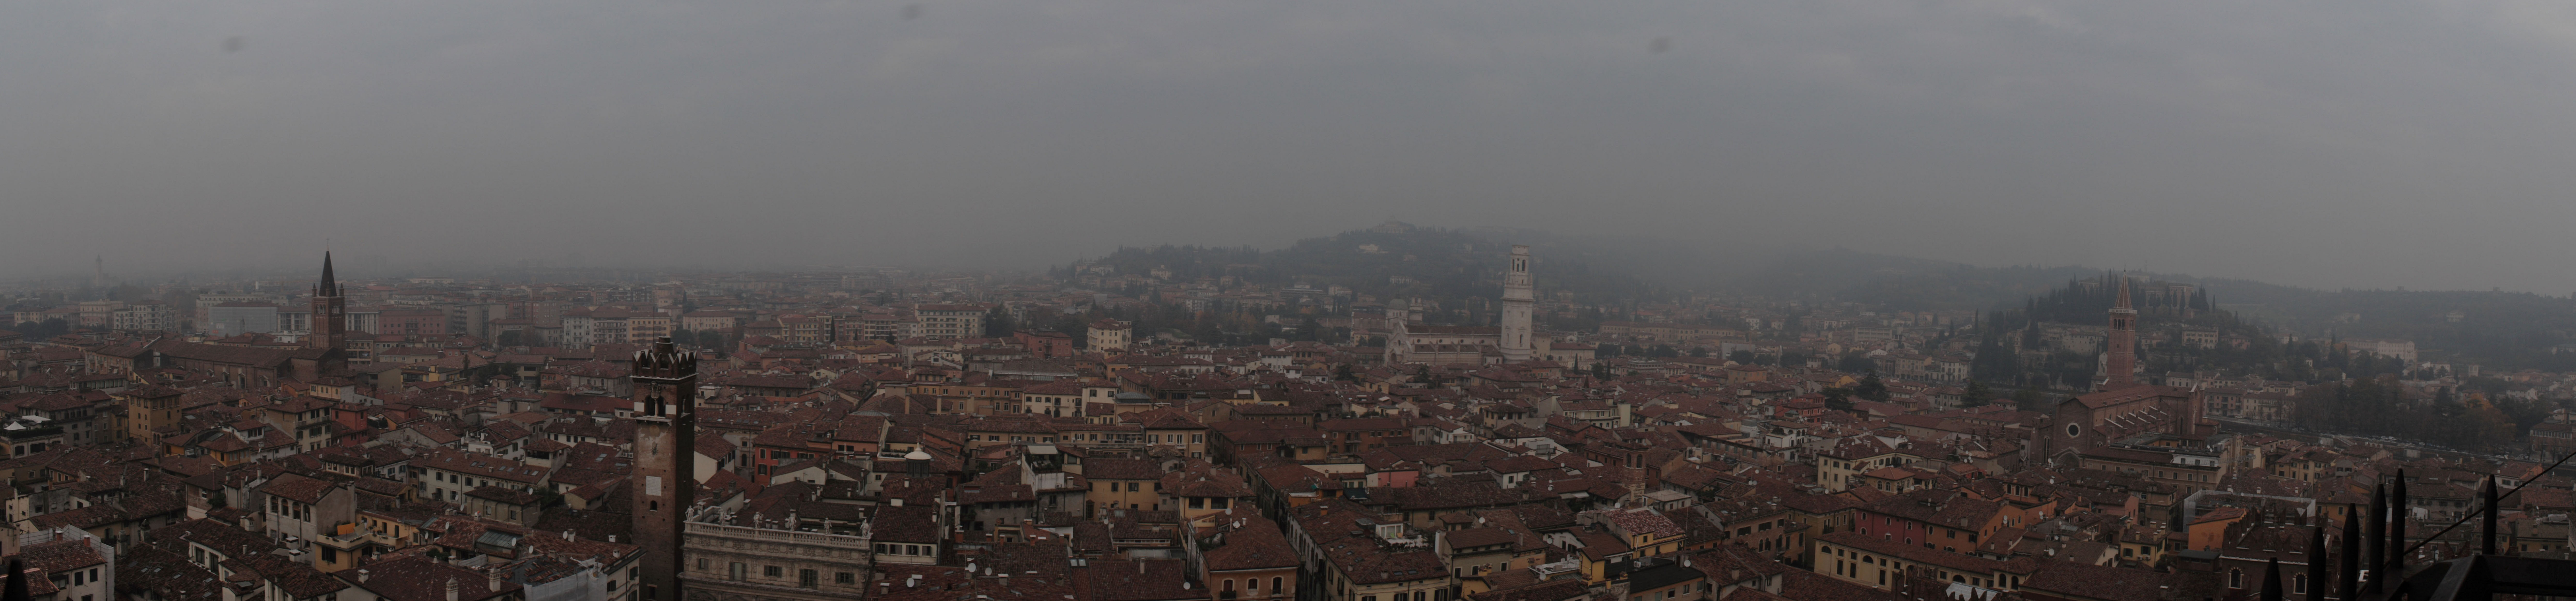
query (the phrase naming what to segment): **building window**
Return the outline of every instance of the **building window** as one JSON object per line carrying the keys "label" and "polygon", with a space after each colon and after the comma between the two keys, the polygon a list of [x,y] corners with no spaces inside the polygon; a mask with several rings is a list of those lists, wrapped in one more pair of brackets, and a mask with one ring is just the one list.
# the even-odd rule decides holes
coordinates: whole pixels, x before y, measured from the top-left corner
{"label": "building window", "polygon": [[764,566],[763,572],[765,577],[777,578],[783,576],[783,569],[779,566],[772,565]]}
{"label": "building window", "polygon": [[855,584],[855,574],[850,572],[839,572],[835,574],[835,584],[844,585],[851,585]]}
{"label": "building window", "polygon": [[818,571],[810,569],[801,569],[799,572],[799,580],[800,586],[809,588],[817,586],[819,582]]}

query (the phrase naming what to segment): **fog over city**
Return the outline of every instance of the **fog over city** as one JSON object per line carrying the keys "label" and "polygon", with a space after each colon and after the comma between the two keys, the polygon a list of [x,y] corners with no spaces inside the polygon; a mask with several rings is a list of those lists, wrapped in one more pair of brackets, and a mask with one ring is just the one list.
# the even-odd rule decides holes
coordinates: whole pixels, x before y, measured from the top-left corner
{"label": "fog over city", "polygon": [[2149,1],[1803,0],[1596,2],[1505,0],[403,0],[35,1],[0,7],[0,522],[0,601],[2442,601],[2576,596],[2576,205],[2576,5],[2530,0]]}
{"label": "fog over city", "polygon": [[1276,246],[1395,219],[1434,226],[1531,228],[1565,236],[1678,240],[1716,260],[1829,247],[1970,263],[2129,267],[2315,286],[2576,291],[2562,232],[2575,216],[2576,4],[2522,1],[2174,3],[2170,2],[1844,1],[1607,4],[1483,1],[1403,2],[421,2],[23,3],[0,19],[1,278],[86,274],[98,256],[114,271],[309,267],[326,239],[349,258],[348,270],[511,264],[755,267],[817,264],[1033,268],[1147,243]]}

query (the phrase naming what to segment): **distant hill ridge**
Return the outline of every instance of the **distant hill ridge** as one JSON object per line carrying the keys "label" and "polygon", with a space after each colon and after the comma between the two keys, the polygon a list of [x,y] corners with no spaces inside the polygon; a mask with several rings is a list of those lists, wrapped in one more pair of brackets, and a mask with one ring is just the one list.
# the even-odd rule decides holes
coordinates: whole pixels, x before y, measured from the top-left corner
{"label": "distant hill ridge", "polygon": [[1341,286],[1379,298],[1420,297],[1450,301],[1498,297],[1505,258],[1512,244],[1531,244],[1540,294],[1572,293],[1579,303],[1617,302],[1658,293],[1644,279],[1622,270],[1606,268],[1598,251],[1559,245],[1554,238],[1527,232],[1494,230],[1474,231],[1392,224],[1299,241],[1284,249],[1262,250],[1248,247],[1162,246],[1126,247],[1085,263],[1112,266],[1120,273],[1144,274],[1157,269],[1168,270],[1175,281],[1187,281],[1231,275],[1248,282],[1273,286],[1308,285],[1318,288]]}
{"label": "distant hill ridge", "polygon": [[[1991,310],[2015,308],[2073,279],[2099,277],[2105,270],[2081,266],[1983,266],[1844,250],[1750,252],[1710,242],[1559,236],[1536,231],[1495,228],[1449,229],[1394,223],[1299,241],[1286,248],[1163,246],[1124,248],[1091,262],[1116,266],[1121,273],[1144,273],[1161,266],[1181,280],[1229,274],[1264,285],[1342,286],[1377,297],[1418,296],[1456,308],[1498,295],[1503,259],[1510,244],[1532,244],[1542,298],[1569,292],[1578,303],[1609,306],[1672,300],[1693,291],[1720,292],[1780,300],[1861,302],[1892,310]],[[2576,299],[2517,292],[2474,291],[2318,290],[2247,280],[2145,272],[2152,278],[2201,286],[2221,309],[2307,335],[2411,340],[2428,349],[2427,358],[2450,357],[2497,366],[2557,366],[2576,371],[2576,352],[2550,353],[2557,345],[2576,344]]]}

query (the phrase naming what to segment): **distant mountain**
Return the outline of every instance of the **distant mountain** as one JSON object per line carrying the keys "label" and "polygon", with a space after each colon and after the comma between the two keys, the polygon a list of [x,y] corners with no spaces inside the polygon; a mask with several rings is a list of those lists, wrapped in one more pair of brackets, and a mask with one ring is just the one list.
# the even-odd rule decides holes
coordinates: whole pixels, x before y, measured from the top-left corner
{"label": "distant mountain", "polygon": [[[2424,360],[2474,363],[2498,368],[2576,370],[2576,352],[2551,353],[2557,345],[2576,343],[2576,299],[2519,292],[2479,291],[2318,290],[2241,279],[2197,277],[2183,274],[2147,273],[2155,279],[2199,285],[2219,307],[2254,321],[2310,337],[2416,341]],[[2071,280],[2102,275],[2102,270],[2085,267],[1987,267],[1837,250],[1781,256],[1756,273],[1729,281],[1725,286],[1740,293],[1778,298],[1856,301],[1898,310],[2013,308]]]}
{"label": "distant mountain", "polygon": [[2101,271],[2080,267],[2027,267],[1985,268],[1959,263],[1883,255],[1836,249],[1826,251],[1786,254],[1774,258],[1757,271],[1727,280],[1721,287],[1743,294],[1783,299],[1851,301],[1877,305],[1896,310],[1984,310],[2017,305],[2030,296],[2038,295],[2073,278],[2099,275]]}
{"label": "distant mountain", "polygon": [[[1300,241],[1278,250],[1173,246],[1124,248],[1096,261],[1133,274],[1163,266],[1182,279],[1229,274],[1268,285],[1344,286],[1377,297],[1418,296],[1475,321],[1490,317],[1472,299],[1496,298],[1509,244],[1531,244],[1540,294],[1570,293],[1578,303],[1608,307],[1667,300],[1692,292],[1717,292],[1780,300],[1861,302],[1892,310],[1992,310],[2014,308],[2071,280],[2101,276],[2104,270],[2080,266],[1983,266],[1844,250],[1748,252],[1699,241],[1560,236],[1532,230],[1428,228],[1393,224]],[[2326,291],[2247,280],[2157,273],[2155,279],[2200,285],[2219,307],[2264,324],[2313,337],[2380,338],[2417,341],[2427,360],[2452,360],[2504,368],[2576,369],[2576,352],[2551,354],[2555,345],[2576,343],[2576,299],[2512,292],[2348,290]]]}
{"label": "distant mountain", "polygon": [[1472,311],[1471,320],[1483,319],[1485,311],[1474,309],[1499,296],[1505,262],[1512,244],[1530,244],[1540,296],[1566,293],[1582,304],[1614,304],[1664,293],[1639,275],[1619,267],[1609,251],[1532,232],[1513,230],[1470,231],[1393,225],[1301,240],[1283,249],[1263,250],[1246,247],[1156,246],[1123,248],[1088,263],[1112,266],[1120,273],[1148,273],[1156,269],[1169,270],[1176,281],[1233,276],[1247,282],[1275,286],[1342,286],[1377,298],[1421,297],[1449,310]]}
{"label": "distant mountain", "polygon": [[[2315,337],[2328,335],[2348,339],[2413,340],[2429,359],[2478,363],[2501,368],[2576,369],[2576,353],[2552,353],[2557,345],[2576,343],[2576,299],[2518,292],[2353,290],[2323,291],[2264,285],[2247,287],[2240,293],[2213,292],[2220,306],[2278,323]],[[2224,286],[2212,285],[2213,290],[2227,290]]]}

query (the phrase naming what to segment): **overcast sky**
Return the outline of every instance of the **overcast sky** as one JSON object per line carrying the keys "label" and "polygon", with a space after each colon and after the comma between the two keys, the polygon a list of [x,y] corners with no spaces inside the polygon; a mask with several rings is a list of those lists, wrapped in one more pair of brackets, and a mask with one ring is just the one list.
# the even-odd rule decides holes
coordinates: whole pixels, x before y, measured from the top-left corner
{"label": "overcast sky", "polygon": [[565,263],[948,265],[1038,265],[1148,242],[1276,245],[1396,218],[1427,225],[1529,227],[1558,233],[1702,239],[1723,250],[1823,245],[1983,264],[2087,264],[2320,286],[2576,290],[2576,60],[2576,3],[2541,1],[2052,2],[1835,0],[1607,3],[1546,1],[981,2],[277,2],[21,3],[0,24],[0,276],[85,269],[101,253],[115,272],[304,263],[324,244],[384,263],[483,263],[529,257]]}

